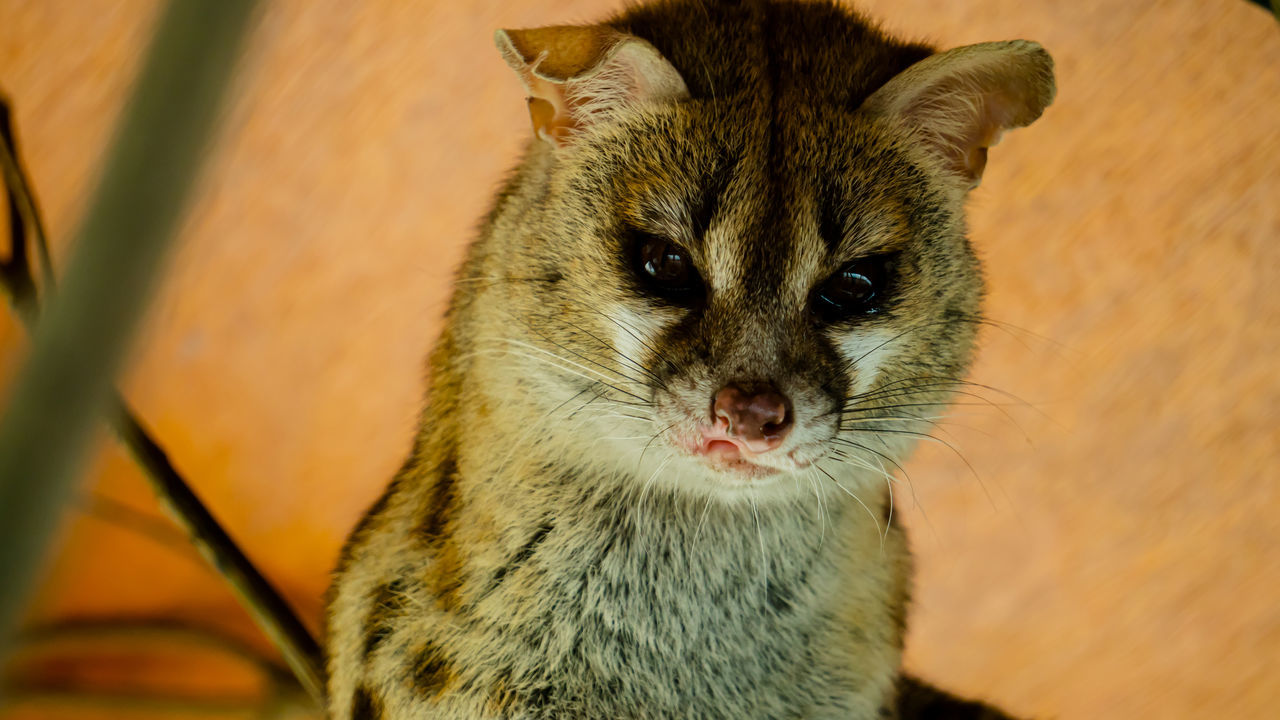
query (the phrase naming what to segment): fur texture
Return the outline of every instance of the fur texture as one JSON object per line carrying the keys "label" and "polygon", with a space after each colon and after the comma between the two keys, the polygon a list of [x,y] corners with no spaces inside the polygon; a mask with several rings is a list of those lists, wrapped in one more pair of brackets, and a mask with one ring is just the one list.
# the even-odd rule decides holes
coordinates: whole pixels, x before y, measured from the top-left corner
{"label": "fur texture", "polygon": [[[965,374],[971,357],[982,286],[978,265],[965,237],[962,202],[974,176],[959,176],[928,140],[940,136],[976,155],[1001,131],[1034,120],[1052,97],[1051,64],[1031,43],[993,44],[932,56],[929,48],[892,41],[844,9],[825,3],[657,3],[632,10],[607,25],[609,31],[646,40],[684,81],[688,97],[634,103],[598,86],[616,76],[629,97],[645,86],[614,66],[592,76],[589,107],[555,132],[541,132],[546,116],[530,105],[538,135],[498,199],[462,270],[444,333],[432,356],[430,398],[411,457],[347,543],[326,618],[333,718],[897,718],[900,658],[910,565],[905,539],[892,517],[892,472]],[[746,381],[770,383],[787,396],[795,425],[781,449],[759,457],[751,474],[714,467],[691,450],[717,388]],[[638,237],[664,237],[687,251],[706,288],[688,307],[647,295],[630,260]],[[851,260],[893,257],[878,312],[827,322],[814,311],[816,290]],[[526,88],[572,110],[576,101],[571,82]],[[988,113],[990,96],[1014,79],[1010,112]],[[503,48],[518,73],[520,55]]]}

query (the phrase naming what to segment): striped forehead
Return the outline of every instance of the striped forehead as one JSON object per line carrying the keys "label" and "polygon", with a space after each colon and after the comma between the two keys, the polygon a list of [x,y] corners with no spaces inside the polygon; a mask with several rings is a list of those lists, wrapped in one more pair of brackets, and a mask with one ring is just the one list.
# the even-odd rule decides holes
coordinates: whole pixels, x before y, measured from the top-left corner
{"label": "striped forehead", "polygon": [[696,251],[702,261],[702,270],[713,294],[727,302],[786,307],[805,303],[814,277],[826,261],[828,250],[818,227],[817,198],[784,172],[747,172],[738,172],[725,186],[715,205],[717,212],[710,218]]}
{"label": "striped forehead", "polygon": [[713,132],[698,142],[647,148],[641,168],[626,181],[630,221],[641,229],[671,239],[690,250],[713,295],[729,302],[765,301],[761,307],[794,307],[805,303],[814,284],[838,265],[881,248],[877,239],[903,236],[903,232],[883,233],[880,226],[902,229],[902,218],[880,217],[896,203],[887,202],[885,182],[862,148],[848,147],[818,133],[798,131],[788,123],[775,134],[772,122],[764,122],[747,134],[728,137]]}

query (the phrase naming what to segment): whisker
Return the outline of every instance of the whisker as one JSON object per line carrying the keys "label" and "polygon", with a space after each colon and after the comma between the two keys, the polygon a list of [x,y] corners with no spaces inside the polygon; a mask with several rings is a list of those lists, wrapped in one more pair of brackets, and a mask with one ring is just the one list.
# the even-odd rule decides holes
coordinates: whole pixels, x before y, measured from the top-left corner
{"label": "whisker", "polygon": [[[881,464],[880,469],[886,480],[886,487],[888,494],[888,500],[889,504],[885,530],[886,536],[892,525],[895,503],[892,478],[885,470]],[[877,458],[877,464],[880,464],[878,460]]]}
{"label": "whisker", "polygon": [[[964,379],[944,376],[916,376],[895,380],[870,391],[847,398],[846,405],[855,400],[867,400],[896,392],[911,393],[905,391],[914,391],[928,388],[952,386],[956,388],[964,387],[984,390],[998,394],[1012,401],[1013,405],[1024,407],[1037,413],[1046,419],[1051,419],[1041,410],[1025,400],[1009,392],[984,384]],[[954,390],[953,393],[975,398],[995,407],[1002,406],[980,395]],[[894,389],[894,386],[915,381],[926,380],[930,382]]]}
{"label": "whisker", "polygon": [[641,493],[638,499],[638,504],[641,502],[655,480],[662,471],[672,460],[674,456],[669,456],[663,460],[645,482],[642,487]]}
{"label": "whisker", "polygon": [[825,531],[827,523],[829,519],[829,513],[826,508],[820,491],[816,481],[812,474],[806,474],[805,476],[812,488],[818,506],[820,519],[820,538],[819,547],[823,547],[825,540]]}
{"label": "whisker", "polygon": [[561,319],[565,324],[586,335],[595,340],[602,347],[611,352],[624,362],[626,366],[645,375],[659,385],[663,384],[663,380],[651,371],[619,352],[616,347],[605,341],[590,331],[578,325],[567,320]]}
{"label": "whisker", "polygon": [[[1001,330],[1013,336],[1009,329],[1016,329],[1054,346],[1060,350],[1066,347],[1046,337],[1016,326],[980,316],[964,313],[947,313],[945,317],[938,320],[921,323],[910,327],[878,344],[858,357],[847,361],[841,370],[846,371],[859,363],[868,356],[887,345],[915,332],[933,327],[958,323],[965,323],[983,326],[990,326]],[[1022,339],[1014,337],[1020,341],[1026,346]]]}
{"label": "whisker", "polygon": [[[551,345],[559,349],[567,351],[579,359],[620,377],[642,387],[650,387],[648,383],[638,378],[633,377],[619,370],[592,359],[573,349],[552,339],[534,328],[533,332]],[[536,347],[517,340],[506,338],[510,342],[516,343],[532,347]],[[562,356],[563,361],[570,362],[574,361]]]}
{"label": "whisker", "polygon": [[[545,333],[528,318],[508,312],[508,316],[512,321],[521,323],[531,332],[549,344],[561,350],[569,352],[581,360],[592,364],[642,387],[651,387],[649,383],[584,355],[580,352],[557,341]],[[592,337],[604,347],[609,350],[613,350],[615,355],[621,356],[613,347],[593,335]],[[499,338],[511,342],[520,343],[527,346],[529,344],[510,338]],[[574,362],[568,358],[560,357],[564,362]]]}
{"label": "whisker", "polygon": [[850,432],[860,432],[878,435],[885,433],[913,436],[923,440],[931,441],[947,447],[955,456],[961,460],[972,475],[978,482],[993,509],[998,510],[990,491],[976,469],[962,453],[950,443],[927,433],[896,429],[865,429],[851,428]]}
{"label": "whisker", "polygon": [[711,506],[712,496],[708,493],[707,499],[693,538],[693,544],[697,542],[699,536]]}
{"label": "whisker", "polygon": [[885,471],[883,467],[878,468],[871,465],[863,459],[856,456],[836,450],[831,450],[830,454],[843,462],[879,475],[883,477],[890,482],[896,481],[890,474]]}
{"label": "whisker", "polygon": [[[887,434],[904,435],[940,444],[948,448],[968,466],[972,472],[973,468],[954,445],[933,435],[927,433],[901,429],[897,429],[881,428],[877,429],[857,428],[845,428],[851,432],[867,433],[876,435]],[[976,477],[976,471],[974,473]]]}
{"label": "whisker", "polygon": [[638,461],[637,462],[637,469],[642,465],[644,456],[655,441],[679,422],[675,421],[663,428],[653,435],[643,448]]}
{"label": "whisker", "polygon": [[868,356],[887,345],[900,339],[913,332],[930,327],[948,323],[945,321],[933,321],[909,327],[905,330],[883,341],[859,356],[844,363],[842,370],[845,371],[857,365]]}
{"label": "whisker", "polygon": [[[612,383],[597,376],[589,375],[558,363],[552,362],[544,358],[509,349],[498,348],[478,349],[459,356],[458,360],[468,360],[475,357],[495,355],[507,355],[524,358],[532,361],[544,363],[564,372],[586,380],[591,383],[605,385],[621,392],[621,389],[614,387]],[[561,359],[552,353],[538,349],[542,353],[557,359]]]}
{"label": "whisker", "polygon": [[494,284],[514,282],[549,283],[550,279],[542,277],[512,277],[490,276],[473,276],[469,277],[456,278],[454,284],[465,284],[479,282],[488,282]]}
{"label": "whisker", "polygon": [[[975,398],[983,402],[977,403],[965,403],[969,406],[980,406],[985,405],[993,408],[999,412],[1015,427],[1019,430],[1027,442],[1031,442],[1030,437],[1017,421],[1003,406],[975,393],[952,389],[950,394]],[[894,390],[894,393],[876,398],[883,401],[891,401],[899,398],[922,394],[927,394],[931,391],[923,391],[912,388]],[[896,407],[892,405],[866,405],[861,407],[855,406],[847,406],[842,409],[841,413],[868,412]],[[922,406],[952,406],[960,403],[918,403],[914,405]]]}
{"label": "whisker", "polygon": [[[646,409],[652,406],[652,402],[627,391],[611,382],[600,377],[586,374],[575,369],[549,360],[545,358],[509,349],[495,348],[491,349],[476,350],[459,357],[464,360],[472,357],[490,355],[509,355],[548,365],[566,374],[580,378],[590,383],[587,390],[597,393],[596,399],[606,399],[611,403],[632,408],[638,410]],[[635,402],[615,398],[607,398],[600,394],[600,387],[607,388],[625,396],[636,398]],[[556,357],[552,352],[540,351],[545,355]],[[573,418],[573,413],[568,417]]]}
{"label": "whisker", "polygon": [[[569,402],[565,401],[544,414],[540,420],[530,424],[512,444],[503,460],[499,463],[497,473],[501,474],[505,472],[518,450],[528,447],[526,443],[539,429],[545,427],[544,423]],[[581,392],[569,399],[580,397]],[[582,404],[585,405],[592,401],[588,400]],[[581,407],[574,410],[575,414]]]}
{"label": "whisker", "polygon": [[600,316],[611,322],[628,334],[655,357],[665,363],[669,370],[674,370],[676,366],[668,358],[649,342],[644,339],[636,329],[618,319],[583,301],[575,299],[572,301],[587,311]]}
{"label": "whisker", "polygon": [[879,521],[867,505],[856,495],[836,480],[834,476],[815,462],[813,466],[829,478],[834,484],[857,502],[867,513],[876,525],[877,531],[881,538],[881,548],[883,551],[883,547],[887,534],[887,529],[882,531]]}
{"label": "whisker", "polygon": [[754,491],[750,491],[748,496],[755,521],[761,552],[762,589],[764,594],[763,599],[766,603],[768,599],[769,571],[769,564],[755,495]]}
{"label": "whisker", "polygon": [[598,394],[598,393],[578,407],[566,417],[569,421],[575,419],[579,412],[583,411],[588,406],[598,400],[602,399],[602,395]]}
{"label": "whisker", "polygon": [[992,327],[1000,330],[1019,342],[1027,349],[1031,349],[1029,345],[1021,338],[1014,335],[1014,330],[1052,347],[1057,352],[1065,352],[1069,350],[1068,346],[1047,336],[1017,325],[985,316],[962,313],[957,313],[957,319],[966,322]]}
{"label": "whisker", "polygon": [[[851,447],[874,455],[877,462],[880,466],[879,470],[891,483],[897,480],[883,467],[882,461],[887,461],[902,475],[911,493],[914,504],[921,509],[923,515],[923,509],[920,505],[915,485],[906,469],[897,460],[890,456],[858,443],[842,438],[834,438],[833,442],[846,445]],[[851,461],[855,459],[850,456],[840,454]],[[836,449],[832,453],[840,453]]]}
{"label": "whisker", "polygon": [[649,402],[646,398],[613,385],[610,379],[599,372],[551,352],[525,342],[509,338],[502,338],[508,343],[538,352],[589,373],[595,373],[596,379],[621,393],[645,403]]}

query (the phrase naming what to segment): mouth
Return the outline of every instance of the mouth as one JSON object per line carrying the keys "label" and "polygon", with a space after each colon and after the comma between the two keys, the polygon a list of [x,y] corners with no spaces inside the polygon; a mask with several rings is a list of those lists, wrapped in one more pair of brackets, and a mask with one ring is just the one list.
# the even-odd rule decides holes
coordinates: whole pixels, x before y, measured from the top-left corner
{"label": "mouth", "polygon": [[699,456],[712,468],[744,478],[761,478],[777,474],[782,471],[777,468],[759,464],[753,461],[757,455],[732,440],[722,439],[704,439],[694,449],[692,454]]}
{"label": "mouth", "polygon": [[691,455],[702,461],[711,469],[715,470],[733,480],[750,480],[768,478],[782,473],[782,468],[771,465],[764,464],[762,454],[753,450],[749,443],[743,442],[738,438],[728,436],[720,429],[714,428],[700,428],[690,437],[682,438],[681,446]]}
{"label": "mouth", "polygon": [[761,453],[753,451],[749,446],[735,438],[724,436],[714,430],[696,429],[693,437],[685,436],[674,444],[723,476],[736,481],[770,478],[789,472],[801,471],[812,466],[817,461],[826,456],[826,451],[822,443],[805,443],[789,449],[780,448]]}
{"label": "mouth", "polygon": [[769,426],[762,427],[760,432],[743,432],[733,427],[722,417],[704,419],[691,417],[672,424],[664,433],[670,445],[712,472],[712,476],[731,487],[772,482],[784,474],[804,470],[823,454],[814,442],[794,443],[784,438],[786,432],[771,434]]}

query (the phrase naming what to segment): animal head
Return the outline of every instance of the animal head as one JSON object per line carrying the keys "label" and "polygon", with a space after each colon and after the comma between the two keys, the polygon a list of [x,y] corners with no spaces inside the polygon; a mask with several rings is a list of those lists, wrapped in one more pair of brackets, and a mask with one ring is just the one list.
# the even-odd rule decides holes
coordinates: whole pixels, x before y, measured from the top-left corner
{"label": "animal head", "polygon": [[828,3],[793,3],[756,10],[672,6],[636,10],[615,23],[497,32],[498,49],[524,85],[535,140],[507,196],[501,199],[470,271],[492,280],[464,290],[478,300],[477,355],[493,402],[516,403],[526,411],[533,442],[637,484],[666,483],[694,493],[764,497],[810,491],[798,478],[883,478],[904,458],[915,434],[924,432],[970,364],[982,290],[980,269],[966,237],[963,207],[1001,133],[1035,120],[1054,97],[1052,61],[1037,44],[1024,41],[985,43],[937,53],[886,39],[854,16]]}

